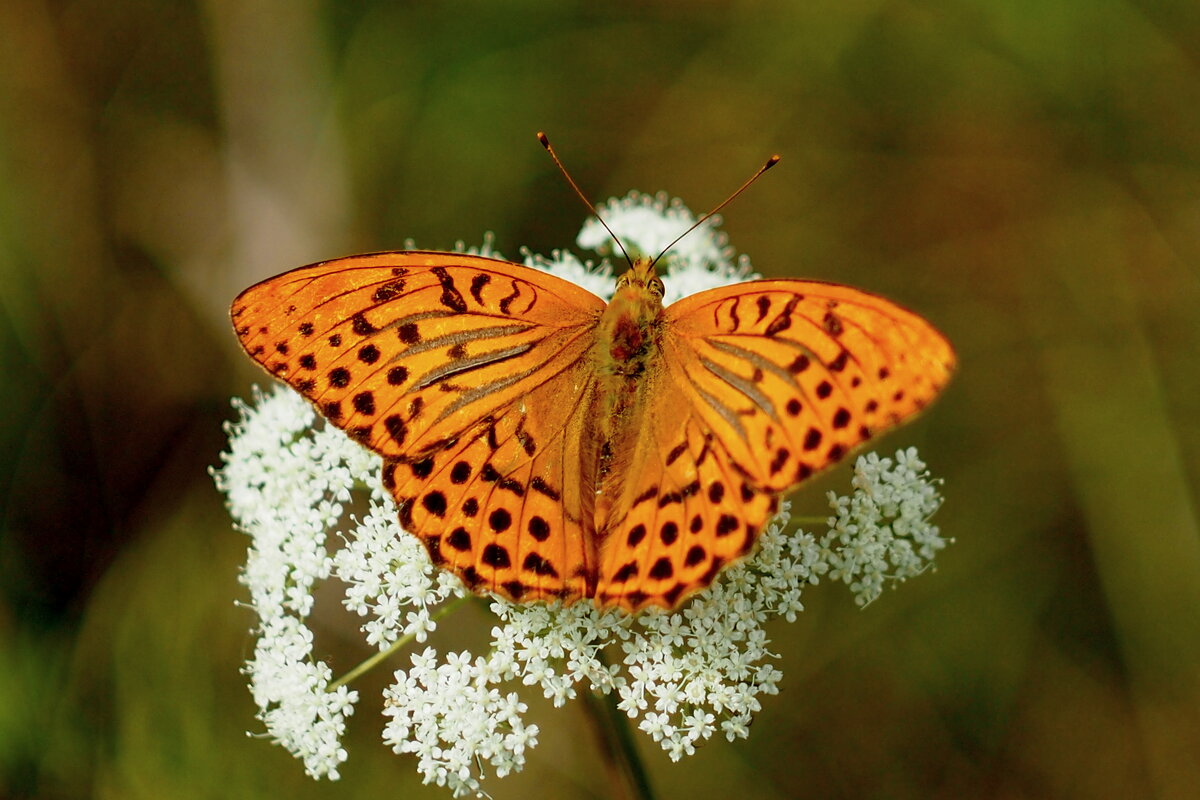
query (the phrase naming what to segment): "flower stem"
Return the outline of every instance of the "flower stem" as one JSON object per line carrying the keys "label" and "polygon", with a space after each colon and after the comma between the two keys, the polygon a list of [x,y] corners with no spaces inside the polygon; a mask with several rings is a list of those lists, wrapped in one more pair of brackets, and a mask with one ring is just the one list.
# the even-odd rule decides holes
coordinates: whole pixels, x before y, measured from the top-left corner
{"label": "flower stem", "polygon": [[628,717],[618,708],[615,693],[602,694],[595,691],[584,691],[584,697],[586,710],[595,730],[609,770],[613,775],[614,790],[618,784],[623,787],[622,797],[632,800],[654,800],[654,793],[644,766],[638,754]]}
{"label": "flower stem", "polygon": [[[386,649],[376,653],[362,662],[345,674],[329,684],[327,691],[332,691],[343,685],[347,685],[393,655],[416,638],[416,633],[403,636]],[[433,620],[438,620],[455,610],[468,601],[470,597],[461,597],[441,607],[432,617]]]}

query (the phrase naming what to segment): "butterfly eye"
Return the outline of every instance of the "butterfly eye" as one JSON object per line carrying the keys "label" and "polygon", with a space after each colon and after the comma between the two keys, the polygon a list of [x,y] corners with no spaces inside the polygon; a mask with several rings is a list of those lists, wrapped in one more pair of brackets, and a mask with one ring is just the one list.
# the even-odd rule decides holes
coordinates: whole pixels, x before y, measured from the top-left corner
{"label": "butterfly eye", "polygon": [[664,295],[665,289],[664,285],[661,279],[655,277],[649,282],[648,287],[651,293],[660,299]]}

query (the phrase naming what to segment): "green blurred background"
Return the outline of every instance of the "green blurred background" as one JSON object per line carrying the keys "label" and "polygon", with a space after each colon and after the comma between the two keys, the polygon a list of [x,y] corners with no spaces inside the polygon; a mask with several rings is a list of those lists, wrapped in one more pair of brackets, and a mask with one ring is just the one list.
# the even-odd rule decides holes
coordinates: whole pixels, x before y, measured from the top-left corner
{"label": "green blurred background", "polygon": [[[0,796],[51,798],[446,797],[380,744],[379,674],[365,680],[341,783],[313,783],[285,752],[244,732],[259,729],[239,667],[253,647],[236,571],[245,551],[205,470],[218,461],[230,398],[267,379],[239,354],[225,312],[237,290],[287,268],[356,251],[479,242],[488,229],[505,255],[572,245],[583,211],[532,136],[543,128],[596,201],[632,188],[669,191],[702,212],[776,151],[785,161],[724,214],[732,242],[763,274],[837,280],[892,296],[934,320],[958,346],[962,371],[935,409],[881,446],[917,445],[946,486],[941,526],[958,541],[929,573],[860,612],[844,590],[819,586],[800,622],[771,627],[786,678],[743,743],[716,741],[679,766],[642,741],[652,779],[661,797],[999,798],[1196,797],[1200,783],[1200,547],[1195,504],[1200,456],[1200,5],[1188,0],[852,0],[848,2],[317,2],[313,0],[1,0],[0,5],[0,505]],[[522,775],[487,784],[495,798],[611,796],[602,760],[581,710],[532,704],[544,736]],[[333,601],[316,618],[321,655],[344,668],[366,653]],[[487,621],[465,613],[441,642],[484,641]],[[844,487],[844,470],[801,494],[800,505],[820,509],[824,489]]]}

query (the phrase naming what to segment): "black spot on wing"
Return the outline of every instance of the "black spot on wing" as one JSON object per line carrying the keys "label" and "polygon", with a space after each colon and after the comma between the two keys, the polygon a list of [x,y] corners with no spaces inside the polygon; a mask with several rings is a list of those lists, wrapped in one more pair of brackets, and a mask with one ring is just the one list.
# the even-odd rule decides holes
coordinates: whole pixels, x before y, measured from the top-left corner
{"label": "black spot on wing", "polygon": [[415,344],[421,341],[420,333],[417,324],[412,322],[399,325],[397,331],[400,341],[406,344]]}
{"label": "black spot on wing", "polygon": [[510,306],[520,295],[520,289],[515,278],[511,283],[512,292],[501,300],[499,307],[502,313],[506,315],[511,313]]}
{"label": "black spot on wing", "polygon": [[446,539],[447,543],[455,549],[461,552],[470,550],[471,546],[471,538],[469,533],[462,527],[457,527]]}
{"label": "black spot on wing", "polygon": [[330,371],[327,376],[331,386],[335,388],[343,388],[347,386],[351,379],[351,374],[345,367],[339,367]]}
{"label": "black spot on wing", "polygon": [[650,577],[661,580],[664,580],[673,576],[673,567],[669,558],[665,557],[660,557],[651,568],[649,572]]}
{"label": "black spot on wing", "polygon": [[770,308],[771,303],[770,298],[764,294],[758,297],[756,303],[758,314],[756,322],[761,322]]}
{"label": "black spot on wing", "polygon": [[366,336],[377,332],[378,329],[368,321],[363,313],[360,312],[352,317],[351,322],[353,332],[360,336]]}
{"label": "black spot on wing", "polygon": [[388,302],[403,293],[405,285],[403,280],[397,279],[378,286],[372,296],[374,301],[378,303]]}
{"label": "black spot on wing", "polygon": [[393,414],[385,418],[384,422],[384,426],[390,436],[396,444],[403,444],[407,434],[407,429],[405,424],[399,415]]}
{"label": "black spot on wing", "polygon": [[732,330],[737,331],[740,326],[740,319],[737,310],[739,299],[734,297],[730,306],[730,316],[733,323]]}
{"label": "black spot on wing", "polygon": [[533,490],[540,493],[554,501],[560,500],[560,492],[539,476],[532,479],[530,486]]}
{"label": "black spot on wing", "polygon": [[537,542],[544,542],[549,538],[551,530],[548,523],[540,516],[534,516],[530,519],[527,527],[530,533]]}
{"label": "black spot on wing", "polygon": [[480,273],[473,276],[470,289],[470,293],[476,302],[482,306],[484,302],[481,295],[483,288],[491,281],[491,276],[484,273]]}
{"label": "black spot on wing", "polygon": [[844,329],[841,319],[831,311],[827,311],[823,319],[823,326],[829,334],[836,337],[841,335]]}
{"label": "black spot on wing", "polygon": [[443,291],[439,301],[446,307],[457,313],[463,313],[467,311],[467,305],[461,294],[457,289],[453,278],[444,267],[434,267],[431,271],[438,279]]}
{"label": "black spot on wing", "polygon": [[543,576],[558,577],[558,573],[551,562],[547,560],[537,553],[530,553],[525,559],[522,565],[523,569],[534,572],[535,574]]}
{"label": "black spot on wing", "polygon": [[650,487],[635,498],[631,506],[631,508],[656,497],[658,493],[658,484]]}
{"label": "black spot on wing", "polygon": [[507,549],[500,545],[492,543],[486,546],[483,551],[482,556],[482,562],[498,569],[509,567],[511,563],[509,554]]}
{"label": "black spot on wing", "polygon": [[781,313],[774,318],[764,331],[765,335],[770,336],[774,336],[783,331],[791,327],[792,321],[791,316],[796,306],[800,300],[800,296],[792,296],[787,303]]}
{"label": "black spot on wing", "polygon": [[630,561],[619,568],[613,575],[611,581],[614,583],[624,583],[637,575],[638,571],[638,565],[636,561]]}

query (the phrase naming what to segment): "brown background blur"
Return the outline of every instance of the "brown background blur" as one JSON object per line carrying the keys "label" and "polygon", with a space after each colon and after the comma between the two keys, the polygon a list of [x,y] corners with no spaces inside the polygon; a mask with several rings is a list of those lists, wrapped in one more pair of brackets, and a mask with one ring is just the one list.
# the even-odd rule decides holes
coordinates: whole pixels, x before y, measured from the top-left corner
{"label": "brown background blur", "polygon": [[[250,283],[297,265],[358,251],[477,242],[490,229],[506,256],[572,245],[583,211],[532,136],[544,128],[592,197],[666,189],[702,212],[776,151],[785,161],[724,214],[732,242],[763,274],[842,281],[899,299],[935,321],[958,347],[962,369],[940,404],[880,448],[915,444],[946,485],[941,527],[958,540],[928,573],[861,611],[835,586],[810,591],[801,621],[770,628],[786,677],[743,743],[714,742],[680,766],[641,742],[659,796],[687,799],[735,789],[744,798],[1195,798],[1200,784],[1200,560],[1196,500],[1200,446],[1200,6],[1189,0],[868,0],[864,2],[316,2],[312,0],[0,0],[0,796],[52,798],[447,797],[379,743],[381,674],[365,680],[341,783],[313,783],[285,752],[243,732],[259,729],[239,667],[253,646],[236,571],[245,551],[205,470],[218,461],[230,398],[268,380],[239,354],[226,317],[228,300]],[[544,739],[521,776],[486,784],[495,797],[606,798],[606,774],[580,710],[532,704]],[[318,653],[343,669],[366,653],[344,621],[321,628]],[[487,624],[466,613],[441,642],[483,643]],[[843,471],[801,493],[800,505],[819,510],[824,489],[844,487]]]}

